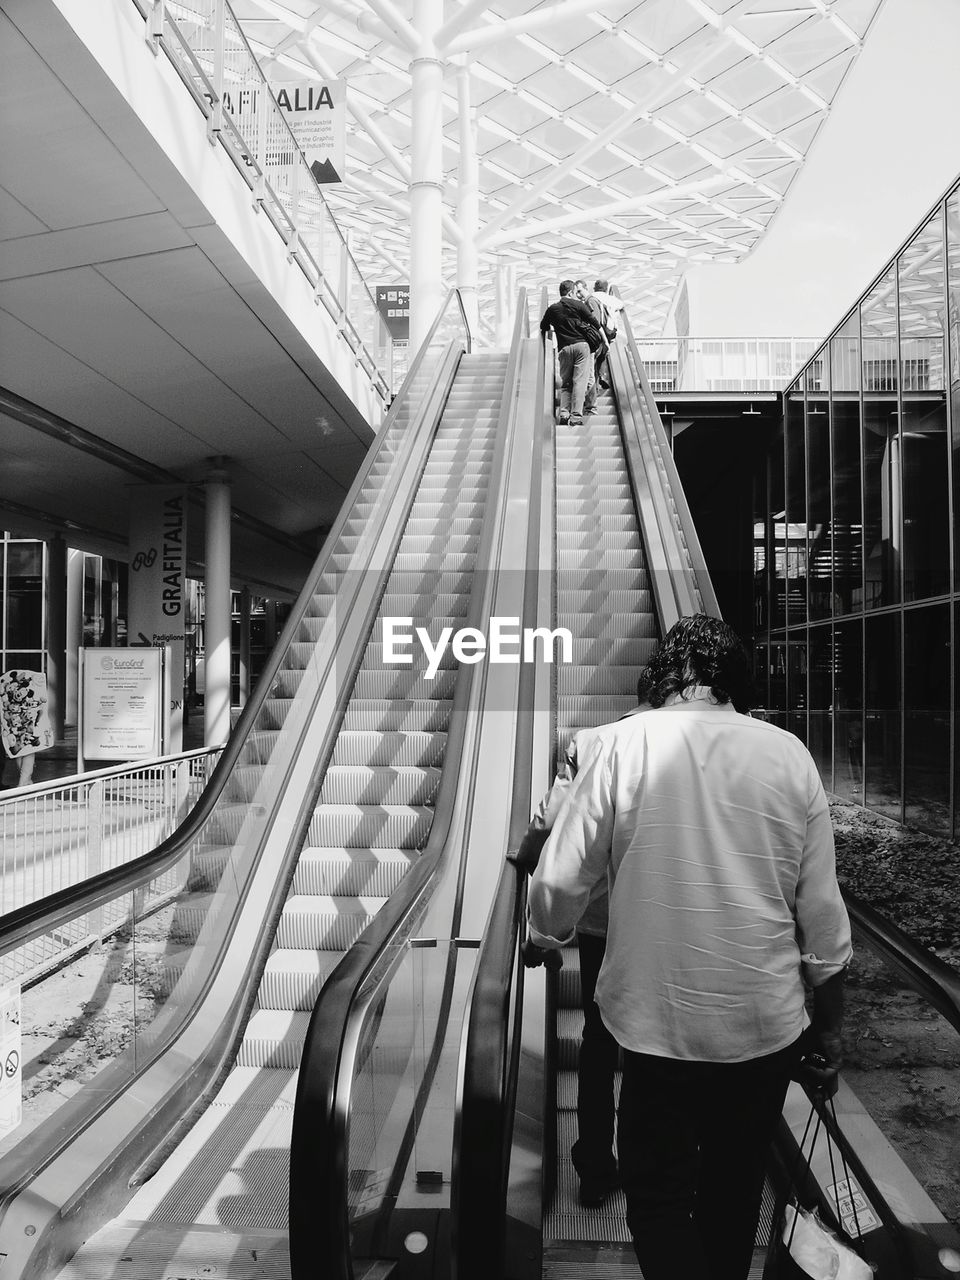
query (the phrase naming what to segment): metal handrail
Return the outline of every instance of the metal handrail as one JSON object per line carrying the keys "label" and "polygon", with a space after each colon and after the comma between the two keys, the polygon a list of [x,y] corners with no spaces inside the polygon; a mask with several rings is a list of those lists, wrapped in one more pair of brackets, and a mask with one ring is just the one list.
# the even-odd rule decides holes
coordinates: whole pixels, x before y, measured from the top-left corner
{"label": "metal handrail", "polygon": [[[451,1274],[458,1280],[481,1280],[505,1273],[507,1188],[519,1065],[520,1037],[514,1032],[520,1023],[525,974],[518,960],[526,903],[526,876],[512,860],[528,823],[534,765],[535,737],[536,674],[532,666],[521,668],[518,727],[515,747],[508,847],[481,944],[467,1008],[461,1051],[461,1078],[456,1111],[451,1204]],[[527,532],[522,626],[539,626],[541,609],[539,537],[543,528],[544,483],[531,491]],[[536,382],[539,419],[535,425],[533,475],[540,478],[553,420],[553,358],[547,375],[546,344],[537,342]]]}
{"label": "metal handrail", "polygon": [[[388,400],[391,390],[355,323],[333,289],[328,276],[300,236],[300,200],[308,196],[328,221],[339,242],[339,249],[365,295],[375,320],[378,316],[376,301],[340,228],[278,105],[242,28],[225,0],[215,0],[222,9],[224,24],[229,17],[231,43],[244,51],[248,60],[245,75],[258,82],[270,105],[270,128],[284,134],[283,153],[291,155],[298,172],[292,184],[297,203],[291,215],[269,181],[263,164],[262,147],[267,125],[260,126],[264,135],[259,144],[244,137],[237,125],[223,109],[222,95],[213,84],[166,0],[132,0],[148,25],[148,41],[154,49],[162,48],[208,122],[208,132],[216,136],[288,249],[288,257],[297,263],[342,334],[382,400]],[[181,65],[166,36],[171,30],[190,65],[190,73]],[[223,58],[223,49],[213,48],[214,57]]]}
{"label": "metal handrail", "polygon": [[[324,1241],[325,1274],[347,1280],[352,1274],[347,1194],[348,1133],[355,1065],[367,1012],[402,961],[408,941],[453,854],[450,836],[459,791],[473,787],[480,715],[468,723],[468,707],[481,697],[487,671],[470,666],[458,679],[445,751],[445,765],[427,845],[392,895],[330,975],[319,994],[312,1013],[301,1058],[291,1140],[289,1226],[291,1270],[294,1280],[305,1280],[315,1274],[317,1230]],[[488,494],[497,493],[497,501],[489,501],[475,560],[478,566],[491,564],[500,515],[502,483],[510,446],[503,425],[511,420],[513,395],[505,393]],[[483,591],[472,598],[468,626],[478,626],[491,607],[489,574]],[[512,388],[519,357],[519,321],[511,347],[505,386]],[[449,1013],[450,983],[445,979],[435,1044]],[[429,1087],[433,1054],[419,1092]],[[461,865],[455,912],[459,912],[463,870]]]}

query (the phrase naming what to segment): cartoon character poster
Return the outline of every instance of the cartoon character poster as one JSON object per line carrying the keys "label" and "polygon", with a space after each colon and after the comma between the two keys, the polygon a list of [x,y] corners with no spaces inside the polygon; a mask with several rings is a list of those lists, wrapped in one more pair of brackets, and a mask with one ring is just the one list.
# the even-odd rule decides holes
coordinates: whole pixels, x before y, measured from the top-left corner
{"label": "cartoon character poster", "polygon": [[47,713],[47,687],[45,673],[20,669],[13,669],[0,674],[0,740],[7,756],[13,759],[50,747],[53,743],[53,736]]}

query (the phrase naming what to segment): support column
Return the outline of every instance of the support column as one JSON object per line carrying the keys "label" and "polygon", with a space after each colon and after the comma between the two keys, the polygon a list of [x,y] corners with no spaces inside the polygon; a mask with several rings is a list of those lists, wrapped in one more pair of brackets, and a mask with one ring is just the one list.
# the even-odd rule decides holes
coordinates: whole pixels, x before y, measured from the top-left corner
{"label": "support column", "polygon": [[223,465],[226,459],[211,459],[214,465],[205,478],[206,505],[204,653],[205,657],[204,740],[206,746],[222,745],[227,740],[230,730],[230,662],[231,652],[230,541],[231,523],[230,478]]}
{"label": "support column", "polygon": [[46,635],[44,639],[47,661],[48,716],[55,741],[61,741],[64,735],[67,677],[66,642],[67,636],[67,548],[64,538],[58,533],[46,543],[47,562],[46,585]]}
{"label": "support column", "polygon": [[79,692],[78,655],[83,643],[83,581],[84,551],[70,549],[68,556],[67,570],[66,641],[67,664],[64,709],[65,724],[77,726],[78,722]]}
{"label": "support column", "polygon": [[443,62],[435,53],[434,38],[443,21],[443,0],[414,0],[413,24],[422,43],[423,53],[412,60],[412,178],[410,192],[411,207],[410,302],[410,344],[412,358],[425,338],[443,300],[442,267],[442,109]]}
{"label": "support column", "polygon": [[249,698],[251,678],[250,656],[251,652],[251,593],[248,587],[244,586],[241,591],[240,598],[239,659],[239,706],[243,707]]}
{"label": "support column", "polygon": [[473,341],[476,346],[479,334],[479,315],[478,292],[479,183],[476,144],[477,119],[476,112],[471,103],[469,67],[465,64],[458,69],[459,140],[458,207],[458,226],[462,236],[458,248],[458,282]]}

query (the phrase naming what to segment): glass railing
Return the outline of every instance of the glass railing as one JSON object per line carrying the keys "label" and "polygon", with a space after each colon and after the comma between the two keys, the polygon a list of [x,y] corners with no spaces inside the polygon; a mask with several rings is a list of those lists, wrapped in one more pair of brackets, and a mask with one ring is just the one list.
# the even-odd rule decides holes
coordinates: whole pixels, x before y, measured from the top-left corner
{"label": "glass railing", "polygon": [[686,337],[657,339],[639,338],[636,344],[654,395],[676,392],[721,392],[782,391],[786,388],[816,349],[820,339],[789,337],[748,337],[736,339]]}
{"label": "glass railing", "polygon": [[378,360],[378,338],[381,322],[375,300],[307,162],[269,88],[268,82],[227,0],[161,0],[157,3],[134,0],[148,24],[148,37],[155,47],[162,47],[206,118],[209,137],[219,140],[284,243],[290,260],[296,263],[313,288],[317,304],[324,307],[380,398],[388,403],[393,389]]}

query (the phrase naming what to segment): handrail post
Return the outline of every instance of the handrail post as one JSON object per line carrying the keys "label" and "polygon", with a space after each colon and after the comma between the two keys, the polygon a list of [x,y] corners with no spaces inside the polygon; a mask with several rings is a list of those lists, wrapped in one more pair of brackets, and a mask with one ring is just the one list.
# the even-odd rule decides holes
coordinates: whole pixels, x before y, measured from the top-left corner
{"label": "handrail post", "polygon": [[147,16],[147,24],[146,43],[155,57],[159,53],[160,43],[164,36],[165,0],[152,0]]}
{"label": "handrail post", "polygon": [[[89,786],[87,793],[87,815],[86,878],[96,875],[103,869],[103,853],[105,833],[104,811],[105,807],[105,784],[103,780],[95,780]],[[103,907],[99,906],[87,914],[87,928],[89,933],[101,937],[103,924]]]}
{"label": "handrail post", "polygon": [[223,99],[225,44],[226,0],[215,0],[213,49],[214,65],[214,100],[210,117],[207,122],[207,136],[210,144],[215,146],[223,126]]}

